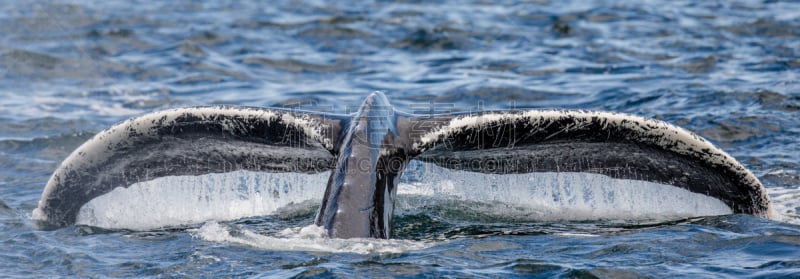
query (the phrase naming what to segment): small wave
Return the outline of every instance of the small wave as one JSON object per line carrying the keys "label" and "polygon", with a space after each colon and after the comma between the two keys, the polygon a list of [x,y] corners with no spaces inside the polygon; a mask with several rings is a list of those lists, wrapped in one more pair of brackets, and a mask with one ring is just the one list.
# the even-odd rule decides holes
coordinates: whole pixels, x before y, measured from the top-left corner
{"label": "small wave", "polygon": [[362,238],[348,239],[333,239],[328,237],[326,231],[321,227],[314,225],[284,229],[273,236],[260,234],[245,228],[224,225],[216,222],[208,222],[198,229],[192,230],[193,235],[206,241],[231,243],[245,245],[267,250],[320,252],[339,253],[372,254],[402,253],[404,252],[424,249],[433,246],[432,242],[402,240],[366,239]]}
{"label": "small wave", "polygon": [[294,59],[277,59],[255,56],[245,58],[242,62],[249,65],[253,65],[253,64],[288,72],[301,72],[305,71],[322,72],[330,72],[343,71],[352,69],[352,66],[340,63],[334,64],[320,64]]}
{"label": "small wave", "polygon": [[89,133],[67,133],[63,134],[57,134],[52,136],[38,137],[32,139],[22,138],[0,138],[0,165],[5,166],[12,166],[16,171],[27,170],[33,170],[45,173],[51,170],[52,165],[63,159],[78,146],[93,135]]}
{"label": "small wave", "polygon": [[788,223],[800,225],[800,189],[796,188],[777,187],[767,188],[774,211],[777,213],[777,220]]}

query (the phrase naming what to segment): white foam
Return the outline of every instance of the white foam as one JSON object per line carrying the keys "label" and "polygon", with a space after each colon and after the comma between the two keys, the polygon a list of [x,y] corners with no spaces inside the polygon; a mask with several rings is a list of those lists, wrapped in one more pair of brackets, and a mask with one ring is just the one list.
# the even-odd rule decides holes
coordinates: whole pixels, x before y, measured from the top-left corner
{"label": "white foam", "polygon": [[800,189],[794,188],[775,187],[773,188],[766,188],[772,202],[772,206],[775,211],[776,218],[773,219],[780,221],[800,225]]}
{"label": "white foam", "polygon": [[604,175],[588,173],[540,173],[496,175],[446,169],[432,164],[419,162],[423,165],[415,170],[424,172],[419,180],[398,187],[398,210],[413,210],[421,207],[421,203],[430,202],[423,199],[409,199],[408,196],[428,196],[440,200],[447,199],[460,202],[481,202],[469,205],[475,210],[486,211],[482,213],[521,220],[541,221],[562,220],[671,220],[690,217],[732,214],[732,210],[720,200],[673,186],[644,181],[612,178]]}
{"label": "white foam", "polygon": [[151,181],[138,183],[126,188],[119,187],[108,193],[94,199],[81,207],[76,223],[80,224],[106,228],[143,230],[171,226],[202,223],[211,220],[233,220],[246,217],[271,215],[283,208],[309,201],[321,201],[330,172],[314,174],[286,173],[263,173],[243,171],[237,172],[191,176],[162,177]]}
{"label": "white foam", "polygon": [[[362,238],[344,239],[332,239],[328,237],[324,229],[315,225],[311,225],[304,227],[286,229],[273,236],[263,235],[241,227],[233,227],[215,222],[210,222],[205,224],[200,228],[192,231],[195,236],[206,241],[232,243],[250,246],[268,250],[293,251],[370,254],[398,253],[423,249],[432,246],[432,242],[401,240],[369,239]],[[232,234],[232,230],[238,233]]]}

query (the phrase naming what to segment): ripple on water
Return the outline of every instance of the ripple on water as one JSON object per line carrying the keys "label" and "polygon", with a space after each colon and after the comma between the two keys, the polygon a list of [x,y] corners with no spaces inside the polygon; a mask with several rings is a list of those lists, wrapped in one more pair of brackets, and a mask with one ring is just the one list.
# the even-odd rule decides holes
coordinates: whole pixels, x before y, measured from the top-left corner
{"label": "ripple on water", "polygon": [[[0,270],[10,277],[48,276],[205,277],[373,277],[386,274],[401,277],[728,277],[798,277],[800,201],[800,152],[798,148],[800,109],[798,5],[792,1],[678,2],[540,1],[502,4],[470,3],[379,2],[362,4],[327,2],[299,4],[291,1],[219,1],[200,3],[97,1],[42,2],[0,1],[0,179]],[[393,104],[405,111],[444,112],[516,107],[565,108],[620,111],[662,119],[702,134],[740,160],[761,179],[782,218],[777,222],[737,215],[648,224],[604,222],[539,222],[502,217],[483,210],[497,207],[461,202],[399,207],[394,236],[409,242],[326,242],[325,238],[294,239],[279,232],[298,230],[313,222],[315,207],[289,208],[272,216],[260,216],[210,224],[191,225],[141,231],[109,230],[81,226],[49,231],[36,230],[29,217],[51,172],[62,159],[95,132],[135,115],[171,107],[216,104],[292,106],[344,113],[370,91],[385,90]],[[295,244],[324,250],[347,249],[369,252],[285,251]],[[417,250],[402,250],[413,245],[425,246]]]}

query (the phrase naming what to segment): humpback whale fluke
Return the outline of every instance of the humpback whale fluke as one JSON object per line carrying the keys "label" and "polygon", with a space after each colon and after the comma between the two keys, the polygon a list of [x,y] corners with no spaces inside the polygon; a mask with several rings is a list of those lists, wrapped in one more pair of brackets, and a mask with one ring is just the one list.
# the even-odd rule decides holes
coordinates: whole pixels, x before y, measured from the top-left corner
{"label": "humpback whale fluke", "polygon": [[74,224],[81,207],[89,201],[114,189],[165,176],[196,175],[244,170],[267,172],[331,173],[315,223],[326,229],[332,238],[366,237],[389,238],[399,176],[410,160],[416,159],[450,169],[496,174],[547,172],[579,172],[605,175],[613,178],[648,181],[672,186],[718,199],[734,212],[769,217],[773,215],[767,193],[757,178],[732,157],[697,135],[662,121],[616,113],[570,110],[509,110],[451,114],[415,115],[396,111],[381,92],[376,92],[369,95],[355,114],[344,115],[282,109],[239,107],[194,107],[155,112],[125,121],[97,134],[66,158],[47,183],[33,216],[47,225],[64,226]]}

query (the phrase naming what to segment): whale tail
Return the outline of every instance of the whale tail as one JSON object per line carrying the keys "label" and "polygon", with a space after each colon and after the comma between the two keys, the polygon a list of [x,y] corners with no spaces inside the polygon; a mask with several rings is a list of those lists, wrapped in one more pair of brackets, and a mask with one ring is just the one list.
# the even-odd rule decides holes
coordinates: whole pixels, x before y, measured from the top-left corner
{"label": "whale tail", "polygon": [[603,112],[551,110],[513,110],[455,114],[415,115],[395,111],[381,93],[373,93],[354,115],[340,115],[291,110],[232,107],[195,107],[155,112],[125,121],[101,132],[78,148],[64,160],[48,181],[34,216],[48,225],[59,227],[74,224],[82,205],[115,189],[166,176],[195,175],[237,171],[318,173],[332,170],[317,219],[317,224],[326,227],[332,237],[390,237],[391,219],[399,177],[409,160],[416,159],[450,169],[491,174],[509,174],[551,172],[591,173],[621,179],[648,181],[680,188],[717,199],[729,207],[732,212],[772,218],[768,196],[758,179],[732,157],[697,135],[665,122],[628,115]]}

